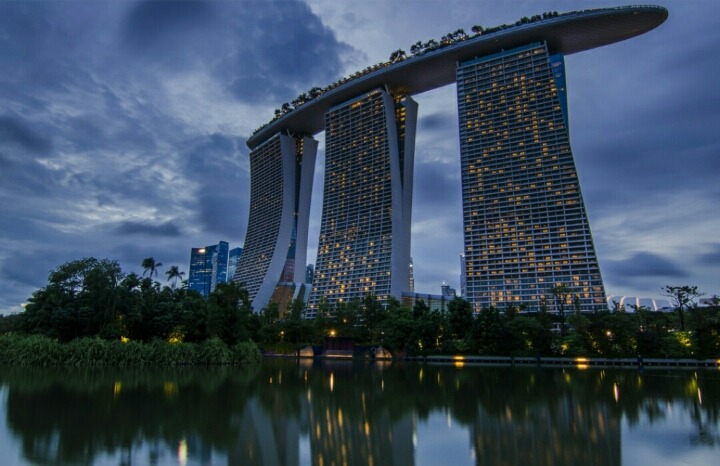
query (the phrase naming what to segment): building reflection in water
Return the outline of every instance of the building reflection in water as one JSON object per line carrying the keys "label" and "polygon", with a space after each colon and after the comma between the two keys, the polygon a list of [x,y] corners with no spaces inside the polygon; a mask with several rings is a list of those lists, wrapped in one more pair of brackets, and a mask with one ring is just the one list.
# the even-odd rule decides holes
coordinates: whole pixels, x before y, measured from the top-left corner
{"label": "building reflection in water", "polygon": [[499,464],[534,465],[578,465],[619,466],[621,462],[621,442],[620,419],[605,406],[598,404],[590,406],[568,396],[554,404],[527,406],[518,411],[508,407],[504,415],[492,416],[480,409],[472,427],[471,433],[477,465]]}
{"label": "building reflection in water", "polygon": [[0,429],[0,465],[10,458],[22,458],[24,463],[51,464],[249,465],[286,466],[400,465],[461,463],[483,465],[620,465],[636,445],[621,447],[624,431],[651,430],[653,425],[671,422],[686,434],[662,441],[654,449],[670,448],[688,454],[712,455],[720,446],[720,376],[716,373],[691,374],[676,370],[671,377],[651,372],[524,368],[354,363],[350,361],[303,362],[267,361],[252,371],[239,371],[234,368],[176,370],[159,374],[140,371],[77,372],[42,370],[0,370],[0,413],[5,429]]}
{"label": "building reflection in water", "polygon": [[299,448],[300,428],[297,419],[285,415],[281,412],[268,412],[263,409],[258,399],[253,398],[247,401],[239,422],[239,428],[240,434],[230,447],[228,457],[228,465],[235,465],[295,466],[299,465]]}

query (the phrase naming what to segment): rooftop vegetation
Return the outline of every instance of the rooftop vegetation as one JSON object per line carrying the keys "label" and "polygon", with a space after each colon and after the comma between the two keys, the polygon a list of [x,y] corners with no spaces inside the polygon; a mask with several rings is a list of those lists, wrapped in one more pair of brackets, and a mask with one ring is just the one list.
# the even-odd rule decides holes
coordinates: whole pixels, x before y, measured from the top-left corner
{"label": "rooftop vegetation", "polygon": [[403,61],[420,57],[434,51],[456,45],[466,40],[499,32],[511,28],[554,18],[578,14],[595,10],[587,10],[583,11],[573,11],[561,14],[555,11],[547,12],[529,17],[524,17],[512,24],[504,24],[489,28],[485,28],[479,24],[471,27],[472,35],[467,34],[462,28],[444,35],[440,40],[431,39],[425,42],[419,41],[411,45],[409,49],[409,55],[404,49],[397,49],[390,54],[388,61],[369,66],[346,77],[340,79],[322,88],[314,87],[308,91],[302,93],[290,102],[284,102],[279,109],[275,109],[273,119],[259,127],[253,132],[253,136],[278,119],[288,114],[294,110],[349,82]]}

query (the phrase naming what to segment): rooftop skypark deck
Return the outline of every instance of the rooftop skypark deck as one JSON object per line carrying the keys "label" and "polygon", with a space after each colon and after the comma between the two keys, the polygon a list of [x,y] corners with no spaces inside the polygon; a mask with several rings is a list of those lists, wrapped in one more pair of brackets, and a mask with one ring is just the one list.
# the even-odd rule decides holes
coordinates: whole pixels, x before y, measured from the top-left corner
{"label": "rooftop skypark deck", "polygon": [[640,35],[657,27],[667,19],[668,11],[661,6],[643,5],[589,10],[567,13],[503,28],[492,28],[487,32],[456,41],[449,45],[440,45],[434,49],[392,62],[377,65],[350,78],[345,78],[323,90],[318,96],[307,101],[261,127],[246,142],[252,150],[279,132],[309,135],[324,131],[324,114],[332,107],[373,89],[385,87],[393,94],[398,93],[413,95],[454,83],[457,63],[472,58],[487,55],[531,43],[545,41],[552,52],[567,55],[618,42]]}

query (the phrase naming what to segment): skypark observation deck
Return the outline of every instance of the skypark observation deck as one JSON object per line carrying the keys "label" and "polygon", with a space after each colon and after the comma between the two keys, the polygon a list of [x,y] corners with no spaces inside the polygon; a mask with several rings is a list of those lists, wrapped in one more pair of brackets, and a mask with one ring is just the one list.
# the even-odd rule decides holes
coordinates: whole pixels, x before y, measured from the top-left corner
{"label": "skypark observation deck", "polygon": [[311,135],[324,131],[324,116],[330,108],[377,88],[386,88],[392,94],[414,95],[455,83],[457,63],[471,58],[484,56],[536,42],[546,42],[550,52],[568,55],[619,42],[653,30],[667,19],[669,13],[663,6],[643,5],[589,10],[572,13],[515,26],[488,34],[478,35],[438,49],[404,59],[343,83],[264,126],[247,140],[248,147],[252,150],[279,132],[301,135]]}

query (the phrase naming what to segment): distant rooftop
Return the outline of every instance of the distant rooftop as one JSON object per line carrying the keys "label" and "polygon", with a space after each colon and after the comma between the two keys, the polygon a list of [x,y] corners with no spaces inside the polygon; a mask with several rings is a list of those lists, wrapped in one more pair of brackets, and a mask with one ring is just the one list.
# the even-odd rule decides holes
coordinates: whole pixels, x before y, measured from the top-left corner
{"label": "distant rooftop", "polygon": [[667,19],[669,13],[663,6],[643,5],[588,10],[565,13],[540,19],[536,16],[530,20],[486,29],[483,33],[448,43],[439,42],[437,47],[406,58],[373,66],[321,89],[319,94],[258,129],[247,141],[248,148],[254,149],[278,132],[301,135],[312,135],[324,130],[324,116],[328,109],[364,93],[385,86],[391,93],[417,94],[454,83],[457,62],[483,56],[534,42],[546,41],[551,52],[567,55],[618,42],[640,35],[657,27]]}

